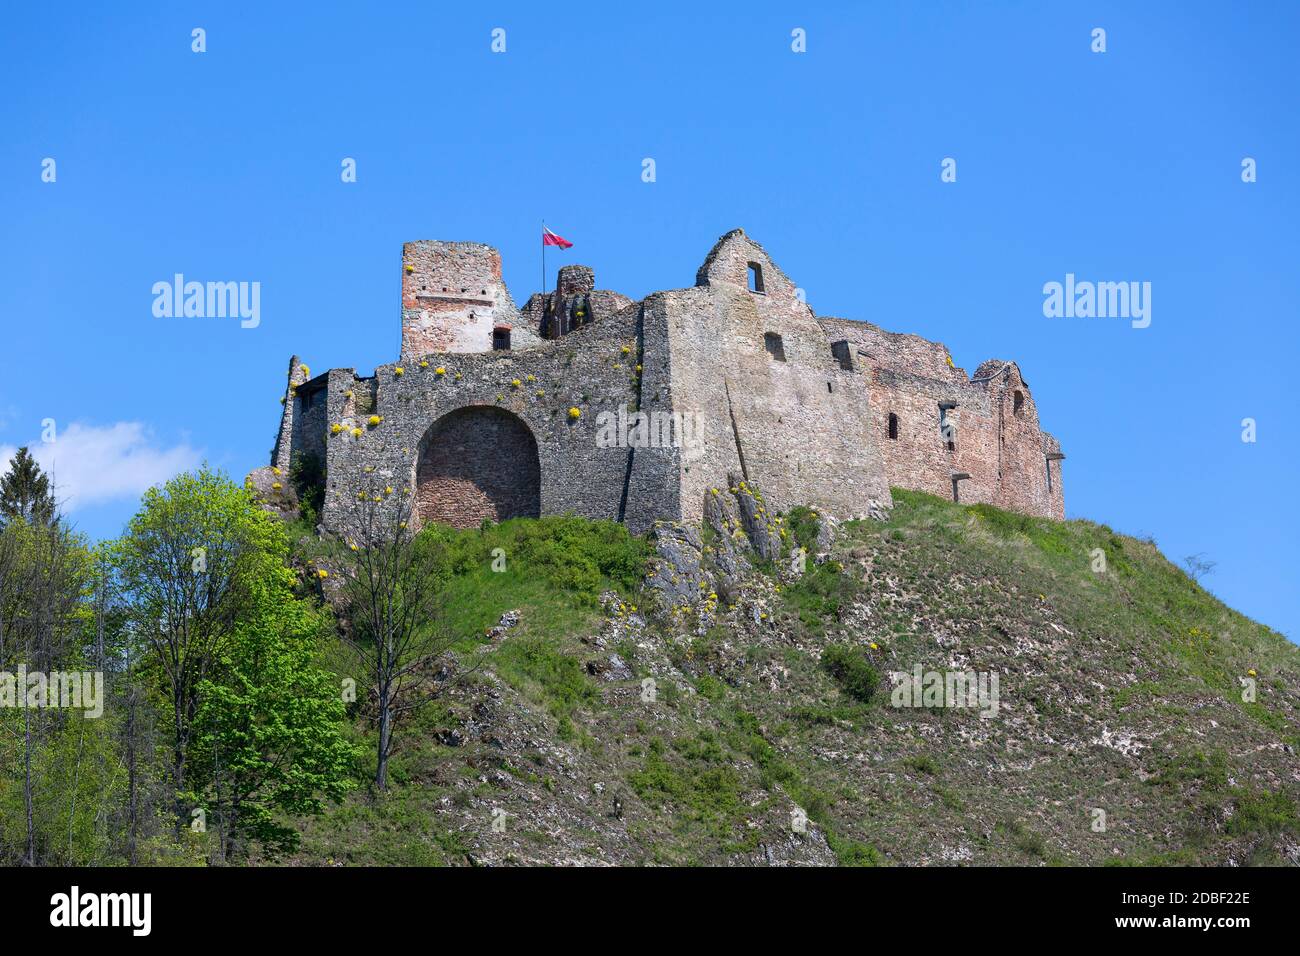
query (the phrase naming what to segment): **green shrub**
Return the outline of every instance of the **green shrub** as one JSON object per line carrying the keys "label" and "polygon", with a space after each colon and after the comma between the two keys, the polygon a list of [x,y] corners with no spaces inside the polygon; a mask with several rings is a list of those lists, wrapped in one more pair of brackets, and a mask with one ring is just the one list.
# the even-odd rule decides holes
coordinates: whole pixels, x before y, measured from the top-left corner
{"label": "green shrub", "polygon": [[819,521],[812,510],[805,506],[798,506],[791,509],[786,516],[786,525],[794,539],[794,543],[803,548],[810,554],[814,553],[816,547]]}
{"label": "green shrub", "polygon": [[836,562],[829,561],[819,565],[809,563],[808,568],[797,583],[785,589],[782,593],[787,605],[793,609],[804,626],[815,633],[822,633],[828,620],[836,620],[845,606],[849,605],[856,595],[859,587],[857,580],[851,575],[843,573],[843,567]]}
{"label": "green shrub", "polygon": [[879,675],[869,661],[862,650],[844,645],[830,645],[822,654],[821,665],[839,685],[844,693],[863,703],[869,702],[880,683]]}

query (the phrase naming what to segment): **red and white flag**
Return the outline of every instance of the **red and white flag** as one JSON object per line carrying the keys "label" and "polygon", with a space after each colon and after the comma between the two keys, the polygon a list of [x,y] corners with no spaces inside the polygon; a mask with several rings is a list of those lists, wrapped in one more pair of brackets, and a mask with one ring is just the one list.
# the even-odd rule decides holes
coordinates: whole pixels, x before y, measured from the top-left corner
{"label": "red and white flag", "polygon": [[574,244],[543,226],[542,242],[543,246],[555,246],[565,250]]}

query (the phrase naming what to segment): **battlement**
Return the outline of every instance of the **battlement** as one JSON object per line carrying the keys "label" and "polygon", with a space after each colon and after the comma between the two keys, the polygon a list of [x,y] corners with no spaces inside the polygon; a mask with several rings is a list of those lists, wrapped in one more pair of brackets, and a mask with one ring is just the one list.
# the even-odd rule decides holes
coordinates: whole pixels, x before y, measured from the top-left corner
{"label": "battlement", "polygon": [[[329,528],[344,528],[358,497],[375,483],[414,490],[417,521],[443,521],[464,527],[515,516],[571,513],[626,522],[638,534],[660,520],[699,520],[710,491],[738,475],[760,488],[775,510],[809,503],[841,517],[880,516],[890,507],[891,484],[1059,519],[1064,516],[1060,443],[1040,427],[1038,409],[1016,362],[990,358],[968,377],[941,343],[852,320],[817,317],[796,287],[759,244],[738,228],[719,238],[707,255],[692,287],[655,293],[638,302],[596,286],[595,271],[584,264],[561,267],[553,291],[537,292],[517,309],[503,280],[499,251],[481,243],[419,241],[402,247],[402,356],[365,379],[344,368],[312,377],[294,357],[273,464],[284,471],[297,456],[320,458],[327,478],[322,520]],[[690,443],[642,443],[629,433],[610,439],[610,429],[643,413],[651,420],[692,422]]]}

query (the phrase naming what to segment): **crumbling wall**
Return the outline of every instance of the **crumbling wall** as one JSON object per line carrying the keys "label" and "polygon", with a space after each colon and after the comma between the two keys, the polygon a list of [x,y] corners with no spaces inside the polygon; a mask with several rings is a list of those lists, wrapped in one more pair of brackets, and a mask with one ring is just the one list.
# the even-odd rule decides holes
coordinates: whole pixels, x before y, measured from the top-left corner
{"label": "crumbling wall", "polygon": [[328,425],[327,390],[328,374],[323,374],[297,385],[293,395],[292,447],[286,465],[280,466],[285,470],[291,468],[295,459],[301,456],[316,456],[324,463],[325,438]]}
{"label": "crumbling wall", "polygon": [[[436,424],[451,412],[476,406],[503,409],[519,419],[536,441],[539,466],[537,498],[541,515],[570,513],[596,519],[618,520],[622,516],[630,457],[628,447],[601,445],[599,417],[637,404],[637,308],[631,308],[607,322],[579,330],[545,347],[522,352],[450,353],[376,368],[377,393],[374,411],[380,422],[350,412],[343,392],[354,383],[350,375],[331,380],[331,417],[324,522],[332,530],[345,530],[355,511],[360,493],[416,493],[422,448],[426,457],[439,437]],[[476,438],[465,431],[451,440],[478,442],[473,453],[483,461],[503,451],[492,433],[485,430]],[[634,504],[638,514],[654,514],[672,499],[651,492]],[[512,480],[526,484],[528,476],[516,473]],[[505,460],[518,457],[506,448]]]}
{"label": "crumbling wall", "polygon": [[[852,375],[841,367],[810,310],[796,295],[795,287],[758,245],[738,229],[719,240],[698,272],[696,289],[662,293],[669,320],[669,349],[674,407],[700,415],[705,425],[703,446],[691,462],[683,461],[681,479],[682,518],[695,521],[702,516],[704,495],[736,473],[762,488],[771,508],[784,509],[800,504],[814,504],[845,516],[880,513],[891,505],[875,435],[870,434],[867,397],[852,388]],[[760,289],[749,290],[750,266],[758,267]]]}
{"label": "crumbling wall", "polygon": [[1042,436],[1044,457],[1047,463],[1048,480],[1048,493],[1052,517],[1058,520],[1064,520],[1065,515],[1062,468],[1061,463],[1064,459],[1059,441],[1049,433],[1043,432]]}
{"label": "crumbling wall", "polygon": [[307,371],[301,363],[297,354],[290,357],[288,368],[285,393],[281,400],[282,410],[280,424],[275,445],[271,457],[271,465],[287,473],[292,455],[295,430],[294,424],[296,403],[295,399],[297,387],[307,379]]}
{"label": "crumbling wall", "polygon": [[1015,363],[993,360],[982,363],[971,378],[952,362],[945,346],[914,335],[887,332],[869,323],[824,317],[818,321],[830,340],[847,342],[848,351],[870,397],[872,428],[879,439],[889,484],[949,497],[954,495],[954,480],[960,502],[986,504],[1050,517],[1064,514],[1047,491],[1047,467],[1036,407]]}
{"label": "crumbling wall", "polygon": [[537,337],[531,329],[517,327],[518,314],[502,276],[500,252],[481,243],[418,241],[404,244],[402,259],[402,358],[407,359],[434,353],[457,352],[483,352],[493,350],[493,331],[499,327],[511,331],[511,349],[522,349],[536,343]]}
{"label": "crumbling wall", "polygon": [[1055,511],[1047,486],[1047,461],[1035,402],[1015,363],[1001,362],[998,370],[985,383],[998,418],[1000,440],[997,450],[998,466],[1001,478],[999,493],[993,503],[999,507],[1038,515],[1053,516]]}
{"label": "crumbling wall", "polygon": [[556,339],[576,329],[614,316],[632,304],[631,300],[617,292],[595,288],[595,271],[586,265],[565,265],[558,270],[556,290],[552,292],[533,294],[520,311],[519,323],[543,339]]}
{"label": "crumbling wall", "polygon": [[[503,283],[498,251],[476,243],[415,242],[403,246],[403,357],[364,378],[345,368],[311,380],[294,357],[273,463],[287,470],[295,450],[323,449],[327,469],[323,523],[345,531],[362,495],[414,495],[416,521],[433,518],[466,526],[519,514],[564,514],[624,521],[637,534],[662,521],[699,521],[712,488],[730,487],[733,475],[764,490],[766,509],[811,504],[840,517],[879,515],[890,506],[890,484],[952,496],[956,477],[961,499],[1057,517],[1064,515],[1059,442],[1039,429],[1036,405],[1014,363],[986,361],[971,379],[953,364],[943,344],[843,319],[818,319],[762,247],[737,229],[718,240],[697,273],[696,287],[656,293],[637,303],[595,286],[594,273],[586,266],[565,266],[552,293],[534,295],[518,313]],[[492,329],[510,326],[511,350],[492,351]],[[552,328],[546,323],[557,314],[574,321]]]}

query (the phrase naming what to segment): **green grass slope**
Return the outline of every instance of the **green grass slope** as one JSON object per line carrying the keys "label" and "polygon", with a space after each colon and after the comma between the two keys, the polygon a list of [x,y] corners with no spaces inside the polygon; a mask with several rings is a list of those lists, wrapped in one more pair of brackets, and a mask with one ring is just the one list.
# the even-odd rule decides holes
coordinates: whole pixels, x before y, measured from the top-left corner
{"label": "green grass slope", "polygon": [[[695,864],[718,865],[1276,864],[1300,862],[1300,657],[1294,644],[1217,602],[1148,544],[1085,521],[1052,522],[898,490],[889,522],[852,522],[839,529],[829,559],[797,576],[783,561],[750,574],[733,603],[705,617],[653,614],[640,582],[651,549],[616,525],[569,518],[516,521],[473,532],[436,531],[454,544],[449,565],[450,620],[467,636],[457,655],[470,674],[400,727],[390,794],[359,792],[304,827],[300,864]],[[920,669],[998,674],[998,713],[982,717],[978,708],[894,706],[891,674]],[[793,539],[812,545],[809,511],[798,509],[786,518]],[[481,636],[506,610],[519,610],[519,624],[494,641]],[[495,548],[506,556],[505,572],[490,570]],[[369,742],[364,712],[356,713],[356,734]],[[326,653],[341,675],[348,672],[341,654]]]}

